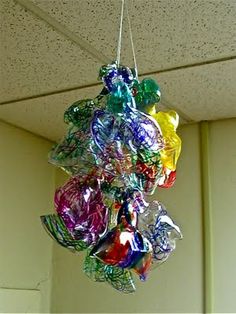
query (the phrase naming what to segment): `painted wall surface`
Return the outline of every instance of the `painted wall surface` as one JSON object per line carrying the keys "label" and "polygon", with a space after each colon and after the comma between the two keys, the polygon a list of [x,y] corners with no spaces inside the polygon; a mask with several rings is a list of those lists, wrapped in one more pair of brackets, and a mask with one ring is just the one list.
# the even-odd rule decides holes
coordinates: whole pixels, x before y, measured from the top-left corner
{"label": "painted wall surface", "polygon": [[[132,312],[136,313],[161,312],[202,312],[203,306],[202,232],[200,170],[198,125],[183,126],[180,132],[183,140],[183,152],[179,162],[177,183],[172,189],[164,190],[159,189],[153,197],[161,200],[166,206],[171,216],[181,225],[184,236],[184,240],[178,242],[176,251],[166,263],[151,272],[147,282],[141,283],[137,277],[137,292],[132,295],[124,295],[116,291],[104,283],[92,283],[82,272],[84,254],[75,255],[55,244],[53,248],[53,265],[52,312],[78,312],[82,313],[95,312],[115,313]],[[61,184],[65,178],[58,171],[57,183]]]}
{"label": "painted wall surface", "polygon": [[47,163],[47,153],[52,144],[47,141],[22,130],[0,122],[0,147],[1,151],[0,158],[0,235],[0,312],[22,312],[26,311],[49,312],[50,304],[52,244],[42,227],[40,221],[39,216],[44,213],[48,212],[52,207],[53,194],[54,188],[54,168]]}
{"label": "painted wall surface", "polygon": [[221,121],[210,124],[210,142],[211,164],[210,170],[211,182],[212,203],[213,249],[213,271],[214,275],[213,298],[213,310],[218,313],[227,312],[236,313],[236,119]]}
{"label": "painted wall surface", "polygon": [[[165,204],[170,214],[182,228],[184,239],[178,242],[176,250],[166,263],[151,272],[147,282],[143,283],[136,279],[137,291],[135,295],[122,295],[103,283],[93,283],[82,272],[83,254],[74,255],[51,240],[41,226],[39,216],[51,210],[55,186],[61,185],[68,176],[47,164],[47,154],[52,144],[32,134],[0,122],[0,166],[1,171],[0,190],[0,312],[49,312],[51,302],[51,312],[106,313],[148,313],[152,312],[159,313],[171,312],[188,313],[196,313],[203,312],[204,304],[204,271],[201,180],[200,164],[202,158],[199,145],[199,124],[182,126],[179,131],[183,142],[183,151],[179,161],[176,185],[171,189],[159,189],[149,200],[157,198]],[[235,226],[236,216],[236,204],[234,195],[236,190],[236,119],[208,123],[211,131],[209,135],[210,149],[210,179],[213,227],[213,262],[214,283],[212,292],[214,312],[236,312],[235,286],[236,270],[236,230]],[[53,272],[52,287],[51,276]]]}

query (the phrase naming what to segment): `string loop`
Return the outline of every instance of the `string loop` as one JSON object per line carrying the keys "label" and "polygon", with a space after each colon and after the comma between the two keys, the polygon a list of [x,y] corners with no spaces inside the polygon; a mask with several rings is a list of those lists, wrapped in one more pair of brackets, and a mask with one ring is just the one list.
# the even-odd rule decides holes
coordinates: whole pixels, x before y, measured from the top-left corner
{"label": "string loop", "polygon": [[120,20],[119,33],[117,49],[117,54],[116,59],[118,66],[120,65],[120,61],[121,49],[122,33],[123,24],[124,8],[124,0],[121,0],[121,9]]}
{"label": "string loop", "polygon": [[120,22],[119,33],[117,49],[117,56],[116,58],[118,66],[120,65],[121,50],[122,42],[122,32],[123,28],[124,12],[124,8],[126,5],[126,13],[128,21],[129,33],[133,57],[134,66],[136,73],[137,77],[138,75],[137,66],[137,62],[136,60],[134,44],[133,39],[131,23],[129,13],[128,5],[129,4],[125,3],[125,0],[121,0],[121,11]]}

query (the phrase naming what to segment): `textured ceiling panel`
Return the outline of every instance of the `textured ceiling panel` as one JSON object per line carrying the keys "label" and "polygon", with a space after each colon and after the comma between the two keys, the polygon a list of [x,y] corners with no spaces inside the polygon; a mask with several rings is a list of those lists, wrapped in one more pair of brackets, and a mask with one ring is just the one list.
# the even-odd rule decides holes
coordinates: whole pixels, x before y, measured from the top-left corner
{"label": "textured ceiling panel", "polygon": [[[163,104],[167,107],[159,106],[160,110],[166,110],[172,108],[178,111],[180,115],[187,120],[199,121],[204,120],[212,120],[232,117],[236,117],[236,94],[235,83],[236,61],[229,61],[220,63],[196,67],[191,69],[177,70],[170,73],[162,73],[155,77],[161,87],[162,93],[164,96]],[[11,123],[52,140],[58,140],[63,134],[66,128],[63,122],[63,114],[68,105],[79,99],[86,98],[94,98],[102,88],[98,86],[39,98],[11,104],[0,106],[0,118]]]}
{"label": "textured ceiling panel", "polygon": [[[140,74],[195,63],[204,63],[211,60],[234,56],[236,48],[236,0],[129,0],[130,14]],[[0,48],[1,66],[1,102],[64,90],[96,83],[97,73],[100,63],[77,45],[66,39],[44,21],[39,19],[12,0],[1,0],[2,43]],[[163,99],[161,109],[173,108],[180,113],[183,122],[228,118],[236,116],[236,60],[185,68],[155,75],[162,90]],[[67,28],[91,44],[91,49],[95,48],[113,60],[116,50],[121,0],[30,0]],[[66,107],[77,99],[93,97],[99,92],[100,87],[96,86],[23,101],[0,106],[0,119],[16,125],[52,140],[58,140],[64,133],[63,113]],[[123,52],[123,62],[132,66],[131,48],[128,38],[126,19],[124,27],[126,33],[122,44]]]}
{"label": "textured ceiling panel", "polygon": [[65,39],[56,32],[44,22],[35,17],[12,0],[0,0],[1,12],[1,22],[2,26],[0,55],[1,59],[1,84],[0,98],[2,102],[12,99],[25,97],[67,88],[73,86],[79,86],[96,82],[97,72],[99,68],[100,64],[94,60],[76,45]]}
{"label": "textured ceiling panel", "polygon": [[162,88],[162,92],[168,104],[172,104],[180,113],[183,112],[189,119],[197,121],[206,120],[213,120],[236,117],[236,60],[207,65],[159,74],[156,78]]}
{"label": "textured ceiling panel", "polygon": [[78,99],[91,98],[95,97],[99,92],[101,88],[99,86],[94,88],[88,88],[80,90],[57,94],[19,102],[0,106],[0,119],[25,129],[31,132],[42,136],[53,141],[58,140],[62,137],[66,129],[66,125],[63,121],[63,115],[66,108]]}
{"label": "textured ceiling panel", "polygon": [[[236,39],[235,35],[236,29],[236,0],[231,0],[125,0],[129,5],[135,45],[139,70],[142,73],[198,62],[231,56],[236,53]],[[33,0],[34,3],[75,33],[82,37],[111,59],[115,58],[118,33],[121,0],[66,0],[62,1],[54,0]],[[124,24],[123,59],[123,63],[132,64],[130,43],[128,39],[128,24],[126,17]]]}
{"label": "textured ceiling panel", "polygon": [[[66,130],[66,125],[63,120],[64,111],[74,102],[79,99],[94,98],[100,91],[102,86],[98,86],[96,87],[91,87],[59,94],[48,96],[38,98],[0,106],[0,119],[34,133],[42,136],[53,141],[58,141],[62,137]],[[160,110],[169,110],[162,105],[158,106]]]}

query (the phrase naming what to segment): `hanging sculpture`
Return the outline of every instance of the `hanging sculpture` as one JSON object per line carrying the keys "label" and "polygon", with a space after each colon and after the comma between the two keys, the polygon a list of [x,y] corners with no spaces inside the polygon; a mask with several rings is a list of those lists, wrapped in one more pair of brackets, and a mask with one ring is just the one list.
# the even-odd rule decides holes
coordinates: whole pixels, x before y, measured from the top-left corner
{"label": "hanging sculpture", "polygon": [[42,216],[41,220],[48,234],[62,246],[75,253],[86,250],[86,256],[84,262],[84,273],[92,280],[98,282],[106,282],[116,289],[124,293],[133,293],[135,289],[132,273],[136,273],[141,280],[145,280],[149,271],[164,262],[175,248],[175,240],[183,238],[180,229],[168,215],[164,206],[158,201],[146,202],[143,196],[153,194],[157,187],[166,188],[173,186],[176,178],[176,166],[181,150],[181,141],[176,132],[179,121],[178,114],[174,111],[164,112],[156,111],[156,106],[162,96],[158,85],[155,80],[148,78],[139,81],[137,75],[137,69],[130,22],[128,11],[128,6],[126,6],[130,37],[135,67],[131,69],[120,64],[121,41],[124,5],[124,0],[121,0],[121,17],[116,61],[111,64],[102,66],[99,72],[99,77],[104,86],[100,94],[93,99],[86,99],[75,102],[64,112],[64,121],[68,126],[67,133],[60,143],[55,145],[49,154],[49,162],[66,171],[70,178],[65,184],[56,191],[54,201],[56,214]]}
{"label": "hanging sculpture", "polygon": [[55,206],[56,214],[46,215],[41,217],[42,222],[49,234],[61,245],[74,252],[87,251],[84,263],[84,272],[91,279],[98,282],[107,282],[116,289],[125,293],[130,293],[135,291],[132,272],[138,274],[141,280],[145,280],[150,269],[164,262],[175,248],[175,240],[182,237],[180,229],[168,215],[164,206],[158,201],[147,203],[144,199],[144,195],[153,194],[157,186],[167,188],[173,186],[176,176],[176,165],[181,149],[181,141],[176,132],[178,124],[178,115],[175,111],[163,112],[156,112],[156,105],[160,100],[161,95],[159,87],[154,79],[146,78],[139,82],[134,69],[119,65],[115,62],[100,68],[99,76],[105,85],[102,91],[95,99],[85,99],[74,103],[65,111],[64,120],[68,125],[68,131],[62,141],[53,148],[49,156],[49,161],[67,172],[71,177],[67,183],[55,192]]}

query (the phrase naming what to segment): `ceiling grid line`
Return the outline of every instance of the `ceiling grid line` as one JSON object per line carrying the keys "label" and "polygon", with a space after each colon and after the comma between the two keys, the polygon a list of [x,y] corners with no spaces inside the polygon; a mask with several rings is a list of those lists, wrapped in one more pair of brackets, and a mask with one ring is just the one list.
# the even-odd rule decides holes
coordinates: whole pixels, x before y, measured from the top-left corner
{"label": "ceiling grid line", "polygon": [[[109,63],[111,62],[108,57],[107,57],[84,40],[68,29],[54,18],[47,13],[43,10],[34,4],[29,0],[15,0],[17,3],[32,13],[38,18],[42,20],[52,27],[55,30],[71,41],[90,54],[98,60],[104,63]],[[192,122],[195,121],[186,114],[182,111],[178,110],[179,114],[180,118],[186,122]],[[65,92],[69,90],[70,91],[92,87],[101,85],[101,83],[96,83],[76,88],[71,88],[63,91]],[[43,94],[30,97],[27,99],[33,99],[50,95],[57,94],[58,92],[53,92],[51,93]],[[0,105],[4,105],[11,104],[15,102],[23,101],[23,99],[16,100],[11,100],[4,103],[0,103]],[[172,104],[171,108],[167,106],[162,99],[162,104],[168,109],[177,110]],[[168,71],[168,69],[163,69],[162,71],[156,72],[156,74]],[[145,73],[140,75],[140,77],[150,75],[149,73]],[[59,92],[61,93],[61,89]]]}
{"label": "ceiling grid line", "polygon": [[[162,73],[166,73],[174,71],[182,70],[190,68],[199,67],[201,66],[213,64],[236,60],[236,56],[231,56],[229,57],[221,58],[207,61],[203,62],[194,63],[181,66],[173,67],[160,70],[156,71],[139,74],[140,78],[152,75],[157,75]],[[102,85],[101,81],[96,83],[94,83],[78,86],[62,89],[44,93],[34,95],[25,97],[8,100],[9,101],[0,102],[0,105],[5,105],[23,101],[54,95],[67,92],[79,90]]]}
{"label": "ceiling grid line", "polygon": [[66,27],[60,23],[46,12],[34,4],[29,0],[15,0],[17,3],[32,13],[38,18],[42,20],[52,27],[55,30],[61,34],[67,39],[71,41],[77,45],[82,49],[87,52],[92,56],[99,61],[103,63],[108,63],[112,61],[106,56],[91,45],[88,42],[71,31]]}
{"label": "ceiling grid line", "polygon": [[[102,86],[101,82],[96,81],[97,69],[103,64],[109,62],[115,54],[118,31],[120,1],[116,0],[59,1],[55,0],[0,0],[1,3],[5,41],[2,46],[3,85],[1,83],[0,119],[54,141],[61,137],[66,128],[63,122],[63,114],[67,107],[78,99],[93,98],[99,93]],[[157,106],[160,111],[175,110],[181,116],[180,123],[187,123],[236,117],[236,102],[235,77],[236,69],[235,22],[236,4],[229,0],[220,0],[216,4],[209,0],[184,0],[180,2],[169,0],[135,0],[131,12],[131,16],[141,79],[152,76],[161,87],[163,97]],[[127,28],[125,23],[124,42],[121,59],[130,65],[132,57],[128,39]],[[36,7],[36,14],[18,2]],[[103,55],[99,60],[94,54],[94,49]],[[59,24],[61,31],[52,25],[52,20]],[[38,15],[43,10],[44,20]],[[76,36],[76,41],[71,40],[71,34]],[[69,37],[65,34],[64,29],[69,30]],[[83,40],[88,50],[81,46]]]}

